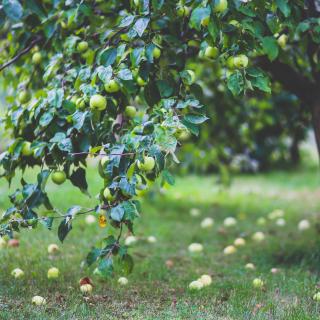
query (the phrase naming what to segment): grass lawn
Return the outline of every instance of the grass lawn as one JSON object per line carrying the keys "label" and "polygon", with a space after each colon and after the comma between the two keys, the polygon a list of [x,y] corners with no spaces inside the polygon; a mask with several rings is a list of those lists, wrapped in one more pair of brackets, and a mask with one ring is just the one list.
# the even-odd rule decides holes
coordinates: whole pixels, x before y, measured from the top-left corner
{"label": "grass lawn", "polygon": [[[230,189],[223,189],[216,184],[216,176],[201,177],[191,176],[177,179],[176,185],[164,194],[154,194],[143,201],[142,216],[136,224],[136,235],[140,240],[130,249],[135,261],[135,267],[126,287],[120,287],[117,283],[117,278],[106,281],[92,275],[92,269],[81,268],[81,263],[92,245],[109,232],[108,228],[102,230],[97,224],[87,225],[83,217],[79,217],[64,243],[60,245],[60,254],[53,258],[48,256],[47,247],[50,243],[58,243],[56,230],[48,231],[41,226],[35,231],[24,230],[20,235],[20,247],[0,250],[1,271],[0,276],[0,319],[236,319],[320,319],[320,304],[312,300],[313,293],[320,291],[319,273],[320,269],[320,201],[319,173],[315,166],[287,173],[277,172],[252,176],[240,176],[235,179]],[[68,183],[58,187],[50,184],[49,188],[54,204],[63,210],[76,203],[90,208],[95,202],[93,198],[89,200]],[[278,208],[285,210],[286,226],[277,226],[274,220],[268,220],[264,226],[258,226],[255,220]],[[189,292],[188,284],[203,274],[210,274],[213,280],[212,285],[196,292]],[[79,290],[78,280],[84,276],[91,276],[95,285],[93,295],[84,297]],[[223,254],[223,249],[240,236],[246,239],[246,245],[238,249],[236,253],[228,256]],[[0,207],[4,209],[8,206],[7,196],[9,191],[3,180],[0,185]],[[91,168],[89,176],[92,195],[101,187],[95,171]],[[188,252],[188,245],[199,241],[204,247],[204,252],[193,256]],[[57,281],[47,280],[47,270],[52,266],[59,267],[61,275]],[[33,295],[41,295],[47,299],[48,304],[40,308],[30,304]],[[305,232],[298,231],[297,224],[302,219],[309,219],[312,227]],[[211,229],[201,229],[200,224],[204,217],[212,217],[215,222]],[[237,226],[227,228],[223,226],[223,220],[230,215],[238,220]],[[260,244],[250,238],[255,231],[263,231],[267,237]],[[15,267],[23,268],[25,275],[23,279],[14,279],[10,274]],[[253,289],[252,280],[258,276],[266,283],[262,289]],[[200,217],[191,217],[190,208],[199,208]],[[256,270],[247,270],[243,267],[249,262],[255,263]],[[148,243],[145,238],[152,235],[159,240],[153,244]],[[270,273],[270,268],[278,268],[279,272],[275,274]],[[170,269],[165,265],[168,259],[172,265]],[[29,172],[29,178],[34,179],[33,175]]]}

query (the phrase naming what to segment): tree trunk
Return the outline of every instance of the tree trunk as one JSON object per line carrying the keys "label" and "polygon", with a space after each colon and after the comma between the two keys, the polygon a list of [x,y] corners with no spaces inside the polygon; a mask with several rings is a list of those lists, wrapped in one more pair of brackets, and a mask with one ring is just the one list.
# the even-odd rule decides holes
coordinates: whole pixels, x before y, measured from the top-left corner
{"label": "tree trunk", "polygon": [[290,147],[290,156],[291,164],[294,165],[294,166],[299,164],[300,162],[299,142],[299,140],[296,136],[295,138],[294,136],[293,141]]}
{"label": "tree trunk", "polygon": [[320,98],[319,96],[316,100],[315,98],[315,102],[312,107],[312,120],[315,136],[318,152],[318,156],[320,153]]}

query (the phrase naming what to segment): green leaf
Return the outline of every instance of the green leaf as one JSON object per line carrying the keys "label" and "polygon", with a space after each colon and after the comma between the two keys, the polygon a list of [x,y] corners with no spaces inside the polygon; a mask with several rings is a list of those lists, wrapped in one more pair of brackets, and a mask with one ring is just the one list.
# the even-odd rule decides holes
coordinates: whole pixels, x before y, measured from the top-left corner
{"label": "green leaf", "polygon": [[58,147],[61,151],[65,151],[71,153],[73,152],[73,148],[72,143],[70,138],[66,138],[64,139],[58,143]]}
{"label": "green leaf", "polygon": [[234,95],[239,95],[244,89],[244,80],[242,74],[238,71],[236,71],[228,77],[227,84],[227,85],[229,89],[233,94]]}
{"label": "green leaf", "polygon": [[119,71],[118,76],[121,80],[132,80],[133,78],[131,71],[128,69],[123,69]]}
{"label": "green leaf", "polygon": [[173,176],[172,176],[168,170],[164,170],[162,173],[163,180],[168,183],[168,184],[173,185],[175,184],[175,180]]}
{"label": "green leaf", "polygon": [[197,115],[193,114],[189,114],[185,116],[184,119],[190,123],[194,124],[198,124],[197,125],[202,123],[209,119],[209,118],[204,115]]}
{"label": "green leaf", "polygon": [[123,219],[126,220],[133,221],[137,216],[138,218],[138,212],[136,206],[130,201],[126,201],[122,203],[122,206],[124,210],[124,214]]}
{"label": "green leaf", "polygon": [[81,168],[77,168],[70,176],[70,180],[74,186],[78,187],[81,191],[87,194],[87,193],[88,186],[86,178],[86,173],[85,169]]}
{"label": "green leaf", "polygon": [[54,117],[54,113],[51,111],[44,113],[41,117],[39,121],[39,125],[42,127],[45,127],[49,125],[53,119]]}
{"label": "green leaf", "polygon": [[133,272],[132,271],[134,266],[134,262],[132,257],[129,254],[125,254],[121,256],[120,255],[118,260],[119,264],[119,270],[118,270],[120,274],[127,276],[128,275]]}
{"label": "green leaf", "polygon": [[196,29],[196,30],[200,30],[201,28],[201,23],[203,19],[210,17],[210,13],[211,13],[210,7],[197,7],[197,8],[193,10],[191,15],[190,22],[190,26]]}
{"label": "green leaf", "polygon": [[266,37],[262,38],[262,43],[264,52],[268,55],[268,58],[272,61],[278,56],[279,50],[277,42],[275,38],[271,36],[270,37]]}
{"label": "green leaf", "polygon": [[10,19],[14,21],[19,21],[21,18],[23,14],[23,8],[18,0],[3,0],[2,4],[3,6],[4,11],[8,17]]}
{"label": "green leaf", "polygon": [[129,16],[125,16],[121,21],[119,25],[119,28],[121,28],[129,26],[133,23],[135,17],[132,15],[127,15]]}
{"label": "green leaf", "polygon": [[289,17],[289,16],[291,13],[291,9],[288,3],[288,0],[276,0],[276,3],[278,7],[285,17]]}
{"label": "green leaf", "polygon": [[170,97],[173,93],[173,86],[168,83],[167,81],[163,80],[159,80],[156,82],[161,98],[166,98]]}
{"label": "green leaf", "polygon": [[269,93],[271,93],[270,83],[268,77],[264,76],[260,77],[256,77],[250,80],[252,85],[253,86],[261,90],[262,91]]}
{"label": "green leaf", "polygon": [[93,248],[88,254],[86,258],[86,262],[88,266],[90,266],[95,262],[97,261],[101,254],[102,250],[97,248]]}
{"label": "green leaf", "polygon": [[142,36],[149,23],[150,19],[148,18],[139,18],[134,25],[133,28],[137,33],[140,37]]}
{"label": "green leaf", "polygon": [[109,82],[112,77],[112,73],[113,71],[111,66],[109,65],[108,67],[100,66],[95,71],[102,82],[103,81],[105,83]]}
{"label": "green leaf", "polygon": [[66,217],[66,218],[62,220],[58,228],[58,237],[61,242],[63,242],[68,234],[72,229],[71,219],[70,217]]}
{"label": "green leaf", "polygon": [[117,55],[117,49],[115,48],[107,48],[100,54],[98,58],[98,62],[106,67],[110,66],[111,65],[115,62]]}
{"label": "green leaf", "polygon": [[98,266],[98,270],[99,270],[101,276],[105,278],[109,278],[112,277],[113,273],[113,263],[112,258],[103,258],[100,262]]}
{"label": "green leaf", "polygon": [[117,206],[112,208],[111,211],[110,215],[112,220],[119,222],[121,221],[124,215],[124,210],[122,206],[120,205]]}
{"label": "green leaf", "polygon": [[52,230],[53,220],[54,220],[53,217],[44,217],[40,219],[40,223],[41,223],[47,228],[49,229],[47,230]]}

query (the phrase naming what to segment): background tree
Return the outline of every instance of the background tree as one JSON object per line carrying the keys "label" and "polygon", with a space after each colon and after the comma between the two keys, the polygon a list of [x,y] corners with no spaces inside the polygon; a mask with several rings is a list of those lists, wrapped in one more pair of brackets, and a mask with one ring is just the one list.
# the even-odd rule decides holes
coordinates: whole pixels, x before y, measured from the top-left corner
{"label": "background tree", "polygon": [[[10,234],[22,227],[35,227],[40,221],[50,229],[55,218],[62,219],[58,229],[59,238],[62,242],[72,227],[72,221],[78,215],[93,211],[99,214],[101,228],[108,223],[119,230],[119,235],[105,238],[101,245],[90,252],[87,258],[88,265],[99,260],[98,271],[105,276],[111,275],[116,265],[129,272],[132,268],[132,260],[120,238],[124,226],[133,232],[133,222],[138,215],[139,206],[136,197],[143,194],[160,175],[164,183],[172,183],[173,179],[167,169],[172,160],[177,161],[175,154],[178,137],[187,132],[198,134],[198,125],[207,120],[203,110],[204,100],[194,70],[201,61],[195,59],[198,55],[217,60],[222,69],[217,79],[226,82],[228,89],[235,97],[256,89],[270,94],[271,88],[267,72],[288,91],[310,106],[319,145],[320,133],[317,124],[320,116],[317,91],[319,26],[316,1],[254,1],[226,0],[204,1],[153,1],[145,0],[123,1],[31,1],[3,0],[0,9],[1,40],[0,65],[1,74],[12,95],[8,97],[8,110],[4,119],[6,129],[12,131],[12,143],[0,159],[4,171],[3,175],[10,182],[18,168],[36,167],[39,172],[36,183],[29,183],[22,179],[20,189],[10,196],[12,207],[5,212],[1,221],[1,235]],[[51,204],[45,187],[50,174],[54,183],[60,184],[68,179],[86,194],[88,188],[85,176],[87,157],[103,157],[98,164],[102,187],[95,208],[85,209],[76,205],[60,216]]]}

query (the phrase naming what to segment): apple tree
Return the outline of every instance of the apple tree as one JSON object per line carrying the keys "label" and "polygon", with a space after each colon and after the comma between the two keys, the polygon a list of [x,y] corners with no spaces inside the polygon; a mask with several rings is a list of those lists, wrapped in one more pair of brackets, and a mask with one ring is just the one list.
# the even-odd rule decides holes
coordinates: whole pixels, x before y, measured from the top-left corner
{"label": "apple tree", "polygon": [[[197,135],[201,124],[207,120],[202,96],[201,79],[196,78],[197,65],[202,63],[202,57],[213,60],[222,67],[218,78],[234,96],[242,96],[254,91],[271,93],[270,79],[281,82],[284,88],[294,94],[311,108],[319,142],[320,132],[317,125],[320,114],[317,86],[318,72],[318,47],[320,31],[318,1],[294,1],[282,0],[266,1],[214,0],[210,1],[190,0],[183,1],[161,0],[103,1],[95,0],[2,0],[0,7],[0,74],[8,91],[6,112],[3,123],[13,140],[0,158],[2,176],[10,182],[18,169],[33,167],[38,173],[36,181],[21,180],[21,187],[10,196],[11,206],[1,217],[0,235],[10,235],[23,227],[36,228],[40,222],[50,229],[58,219],[58,236],[62,242],[72,228],[73,221],[79,215],[94,211],[99,216],[99,226],[109,225],[119,230],[118,237],[109,236],[86,256],[88,265],[97,263],[99,272],[104,276],[110,276],[116,269],[132,271],[132,260],[121,240],[123,228],[133,232],[133,223],[139,215],[139,199],[158,177],[164,183],[173,184],[173,178],[167,169],[171,162],[179,162],[175,154],[181,134],[187,132]],[[85,209],[75,204],[65,213],[60,215],[52,205],[46,188],[50,175],[53,183],[61,184],[67,179],[84,193],[88,193],[86,174],[87,158],[100,158],[96,176],[101,178],[101,189],[95,208]]]}

